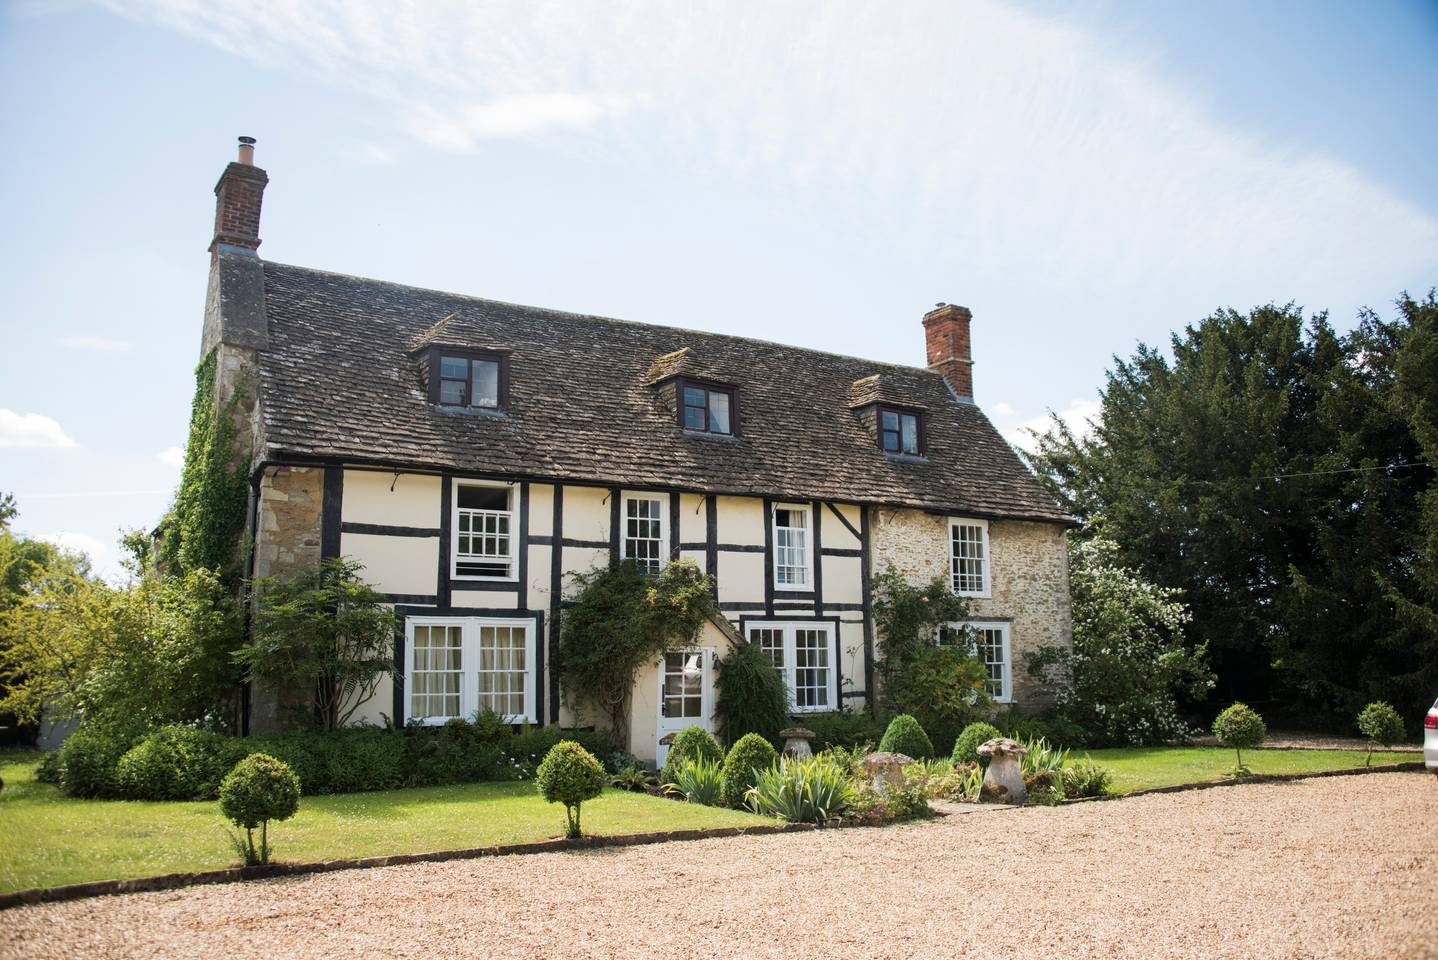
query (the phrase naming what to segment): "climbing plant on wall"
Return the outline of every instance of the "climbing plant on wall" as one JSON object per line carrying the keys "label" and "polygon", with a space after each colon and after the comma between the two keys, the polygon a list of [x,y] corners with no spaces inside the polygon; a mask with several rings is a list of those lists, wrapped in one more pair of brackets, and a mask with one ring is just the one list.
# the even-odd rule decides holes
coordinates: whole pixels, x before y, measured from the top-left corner
{"label": "climbing plant on wall", "polygon": [[214,350],[196,368],[196,382],[182,477],[172,508],[162,523],[163,532],[159,547],[160,558],[167,568],[180,575],[199,569],[218,570],[227,582],[235,582],[240,574],[238,543],[244,526],[248,495],[247,458],[239,450],[233,413],[240,389],[217,408],[215,397],[218,363]]}

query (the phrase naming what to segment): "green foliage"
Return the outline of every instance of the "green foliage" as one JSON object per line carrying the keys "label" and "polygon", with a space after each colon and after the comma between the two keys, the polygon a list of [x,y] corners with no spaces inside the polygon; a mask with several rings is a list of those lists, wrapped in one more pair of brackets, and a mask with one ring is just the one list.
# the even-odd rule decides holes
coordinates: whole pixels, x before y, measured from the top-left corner
{"label": "green foliage", "polygon": [[1213,686],[1214,676],[1207,666],[1204,643],[1190,649],[1184,644],[1184,624],[1190,619],[1175,590],[1158,587],[1118,561],[1118,545],[1089,531],[1090,539],[1069,541],[1069,557],[1073,631],[1073,648],[1047,647],[1030,653],[1026,662],[1030,673],[1055,692],[1057,716],[1081,729],[1085,742],[1101,745],[1150,745],[1188,738],[1190,731],[1180,714],[1180,702],[1201,700]]}
{"label": "green foliage", "polygon": [[[700,755],[673,766],[672,779],[664,781],[663,788],[666,793],[683,796],[687,802],[713,806],[726,806],[724,769],[722,764]],[[671,766],[666,762],[665,769],[670,770]]]}
{"label": "green foliage", "polygon": [[596,798],[601,794],[605,783],[605,773],[602,764],[586,749],[574,741],[559,741],[546,755],[536,771],[536,787],[547,802],[564,804],[566,812],[566,836],[574,839],[581,836],[581,808],[584,801]]}
{"label": "green foliage", "polygon": [[846,769],[822,754],[802,759],[782,758],[778,764],[760,772],[746,799],[751,811],[792,822],[808,822],[819,823],[844,816],[853,801],[854,789]]}
{"label": "green foliage", "polygon": [[61,784],[63,771],[62,756],[60,750],[55,750],[44,753],[36,769],[35,777],[37,782],[57,786]]}
{"label": "green foliage", "polygon": [[1235,775],[1247,775],[1250,771],[1242,764],[1241,749],[1258,747],[1267,736],[1266,725],[1259,714],[1243,703],[1234,703],[1219,714],[1213,722],[1212,730],[1220,744],[1234,748],[1236,753]]}
{"label": "green foliage", "polygon": [[1068,751],[1054,746],[1043,738],[1022,744],[1027,751],[1020,759],[1020,764],[1025,775],[1046,771],[1060,773],[1068,764]]}
{"label": "green foliage", "polygon": [[1023,774],[1023,779],[1028,798],[1027,803],[1047,806],[1056,804],[1065,798],[1062,771],[1045,769]]}
{"label": "green foliage", "polygon": [[866,712],[842,710],[829,713],[807,714],[803,715],[803,726],[816,734],[810,746],[816,753],[837,747],[852,749],[876,743],[883,735],[887,725],[884,719]]}
{"label": "green foliage", "polygon": [[988,741],[1003,736],[996,727],[986,722],[977,722],[966,726],[957,739],[952,752],[952,760],[956,763],[978,763],[982,766],[986,766],[986,758],[981,758],[977,751],[978,746]]}
{"label": "green foliage", "polygon": [[60,749],[61,790],[67,795],[78,797],[106,797],[120,795],[121,789],[117,769],[119,761],[144,735],[144,729],[137,724],[119,725],[107,725],[94,722],[83,723],[66,738]]}
{"label": "green foliage", "polygon": [[[245,858],[247,865],[268,863],[270,853],[267,835],[268,821],[282,821],[291,818],[297,811],[301,794],[300,781],[286,763],[267,755],[256,752],[239,761],[220,783],[219,800],[222,813],[233,823],[246,831]],[[261,841],[257,851],[252,834],[257,827],[261,832]]]}
{"label": "green foliage", "polygon": [[723,799],[730,806],[743,807],[745,793],[753,786],[757,771],[769,768],[778,762],[778,753],[769,741],[757,733],[747,733],[733,744],[723,763]]}
{"label": "green foliage", "polygon": [[901,784],[887,785],[881,790],[865,777],[851,780],[851,796],[844,815],[854,822],[872,824],[927,818],[934,814],[928,803],[931,786],[935,782],[933,772],[923,764],[911,764],[904,768]]}
{"label": "green foliage", "polygon": [[[922,586],[911,585],[891,563],[875,580],[872,589],[873,615],[880,642],[880,657],[877,668],[883,711],[907,713],[921,718],[929,727],[950,726],[956,730],[985,710],[991,702],[987,689],[987,672],[972,654],[972,638],[955,634],[946,626],[969,618],[969,601],[954,594],[945,578],[937,578]],[[935,645],[942,632],[946,640],[944,646]]]}
{"label": "green foliage", "polygon": [[176,578],[148,570],[124,587],[113,587],[88,575],[83,564],[69,561],[53,565],[12,608],[0,614],[0,710],[12,712],[23,720],[37,721],[42,708],[61,718],[79,716],[101,723],[228,723],[239,677],[228,655],[242,628],[239,603],[215,574],[201,569]]}
{"label": "green foliage", "polygon": [[777,742],[780,731],[787,726],[791,704],[786,682],[770,658],[755,643],[745,643],[737,646],[728,657],[719,662],[719,671],[716,679],[717,699],[715,710],[721,736],[727,743],[734,744],[749,734],[757,734],[772,742]]}
{"label": "green foliage", "polygon": [[1402,719],[1391,705],[1382,701],[1376,701],[1367,705],[1359,714],[1356,721],[1359,731],[1370,741],[1364,766],[1371,765],[1371,755],[1375,746],[1391,747],[1404,739],[1405,731]]}
{"label": "green foliage", "polygon": [[977,761],[965,763],[954,762],[948,771],[938,776],[931,777],[929,784],[929,796],[939,799],[946,799],[958,802],[977,802],[986,771]]}
{"label": "green foliage", "polygon": [[151,800],[188,800],[213,798],[223,777],[247,751],[233,739],[208,731],[174,725],[169,725],[150,732],[118,760],[116,768],[118,792],[128,798]]}
{"label": "green foliage", "polygon": [[559,655],[554,666],[558,670],[566,697],[573,704],[589,704],[604,712],[616,742],[628,741],[630,702],[638,671],[663,653],[692,643],[705,620],[719,615],[711,579],[689,561],[670,561],[657,577],[642,574],[631,560],[604,568],[570,575],[576,591],[572,607],[563,614]]}
{"label": "green foliage", "polygon": [[917,719],[907,714],[900,714],[891,720],[878,746],[879,752],[891,752],[906,755],[912,759],[922,759],[934,757],[934,749],[932,743]]}
{"label": "green foliage", "polygon": [[1112,771],[1098,764],[1090,756],[1085,756],[1082,760],[1064,767],[1062,771],[1062,783],[1065,796],[1069,798],[1081,798],[1102,796],[1107,793],[1112,780]]}
{"label": "green foliage", "polygon": [[362,564],[343,558],[327,559],[288,578],[268,578],[254,581],[257,603],[250,642],[235,652],[235,660],[244,667],[248,679],[272,682],[293,689],[313,689],[315,711],[324,730],[335,730],[343,726],[394,670],[392,650],[397,621],[387,599],[359,576]]}
{"label": "green foliage", "polygon": [[615,788],[632,792],[647,792],[656,782],[655,777],[637,763],[631,763],[618,768],[609,778],[609,784]]}
{"label": "green foliage", "polygon": [[252,384],[242,384],[225,404],[216,405],[217,352],[213,351],[202,360],[195,372],[196,383],[182,475],[171,511],[162,523],[158,553],[162,568],[181,576],[202,569],[219,573],[229,587],[238,583],[241,557],[239,547],[248,501],[248,467],[250,451],[238,449],[235,407],[242,391],[254,389]]}
{"label": "green foliage", "polygon": [[1423,300],[1402,296],[1390,321],[1364,310],[1355,329],[1340,337],[1321,313],[1306,319],[1296,306],[1262,306],[1246,314],[1223,310],[1174,336],[1170,352],[1144,345],[1109,373],[1094,431],[1081,437],[1056,420],[1031,463],[1069,510],[1085,520],[1102,520],[1102,534],[1119,545],[1115,565],[1133,569],[1147,582],[1179,590],[1193,618],[1185,630],[1188,650],[1210,652],[1221,699],[1275,698],[1285,710],[1341,728],[1368,701],[1384,698],[1406,715],[1420,714],[1438,687],[1438,450],[1438,302],[1431,291]]}
{"label": "green foliage", "polygon": [[680,766],[690,761],[702,758],[717,764],[723,763],[724,755],[723,750],[713,736],[704,728],[697,726],[690,726],[682,729],[675,736],[667,752],[665,762],[659,778],[662,783],[673,782]]}

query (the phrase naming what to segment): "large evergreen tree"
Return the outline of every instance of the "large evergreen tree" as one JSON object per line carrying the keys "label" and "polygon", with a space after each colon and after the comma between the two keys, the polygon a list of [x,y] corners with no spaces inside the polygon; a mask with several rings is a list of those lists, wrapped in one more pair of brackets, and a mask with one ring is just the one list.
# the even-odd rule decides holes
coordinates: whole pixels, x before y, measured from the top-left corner
{"label": "large evergreen tree", "polygon": [[1191,611],[1190,642],[1207,644],[1219,676],[1216,700],[1280,698],[1316,722],[1337,722],[1371,699],[1385,697],[1413,712],[1438,683],[1438,631],[1433,630],[1435,549],[1438,545],[1438,505],[1419,532],[1424,502],[1434,502],[1434,445],[1423,440],[1425,426],[1435,423],[1434,301],[1403,298],[1392,322],[1366,313],[1353,333],[1340,337],[1321,313],[1306,321],[1296,306],[1263,306],[1245,315],[1222,310],[1171,339],[1171,357],[1144,345],[1110,372],[1093,434],[1080,438],[1056,421],[1030,459],[1044,481],[1083,520],[1103,516],[1105,534],[1119,544],[1121,560],[1161,586],[1181,589]]}

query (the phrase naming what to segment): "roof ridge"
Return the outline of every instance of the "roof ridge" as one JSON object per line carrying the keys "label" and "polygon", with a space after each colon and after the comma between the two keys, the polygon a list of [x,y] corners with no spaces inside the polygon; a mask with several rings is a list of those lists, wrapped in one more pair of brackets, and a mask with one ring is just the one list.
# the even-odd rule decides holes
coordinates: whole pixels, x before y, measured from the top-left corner
{"label": "roof ridge", "polygon": [[765,339],[663,324],[650,323],[506,301],[346,273],[269,260],[261,261],[266,268],[272,266],[432,294],[580,320],[624,326],[670,331],[775,347],[820,356],[871,364],[884,368],[940,377],[938,372],[925,367],[890,362]]}

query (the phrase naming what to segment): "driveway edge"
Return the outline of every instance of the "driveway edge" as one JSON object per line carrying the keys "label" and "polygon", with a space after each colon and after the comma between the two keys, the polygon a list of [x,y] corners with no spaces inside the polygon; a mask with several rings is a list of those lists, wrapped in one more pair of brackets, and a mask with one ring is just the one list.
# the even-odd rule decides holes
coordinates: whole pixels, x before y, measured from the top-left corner
{"label": "driveway edge", "polygon": [[1147,788],[1123,793],[1106,794],[1101,796],[1066,799],[1060,801],[1060,805],[1119,800],[1148,795],[1182,792],[1248,784],[1293,781],[1318,778],[1397,772],[1422,771],[1426,769],[1424,761],[1419,760],[1366,767],[1319,771],[1272,774],[1256,774],[1245,777],[1233,777],[1216,780]]}

